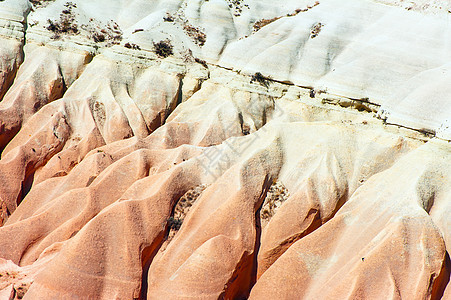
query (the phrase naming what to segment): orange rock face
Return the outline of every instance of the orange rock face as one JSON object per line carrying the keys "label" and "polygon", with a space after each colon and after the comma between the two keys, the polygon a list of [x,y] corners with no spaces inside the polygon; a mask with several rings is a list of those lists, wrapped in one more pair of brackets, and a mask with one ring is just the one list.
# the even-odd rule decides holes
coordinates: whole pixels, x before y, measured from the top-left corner
{"label": "orange rock face", "polygon": [[[303,87],[258,73],[247,75],[202,60],[175,45],[174,53],[165,58],[160,54],[151,56],[131,41],[126,48],[110,40],[106,29],[100,49],[69,36],[38,43],[31,34],[29,43],[19,37],[7,37],[0,31],[0,299],[451,299],[450,273],[451,269],[451,148],[448,142],[425,133],[390,125],[377,118],[379,105],[367,101]],[[168,32],[183,20],[164,15]],[[49,11],[60,4],[69,12],[77,7],[57,1],[48,5]],[[30,12],[28,2],[20,0],[24,18]],[[220,45],[207,43],[206,58]],[[203,36],[185,23],[183,30]],[[319,40],[328,27],[327,23],[314,39]],[[81,15],[84,1],[76,1]],[[142,31],[135,28],[129,37]],[[311,4],[306,12],[321,4]],[[120,32],[110,24],[108,30]],[[0,7],[0,11],[17,12]]]}

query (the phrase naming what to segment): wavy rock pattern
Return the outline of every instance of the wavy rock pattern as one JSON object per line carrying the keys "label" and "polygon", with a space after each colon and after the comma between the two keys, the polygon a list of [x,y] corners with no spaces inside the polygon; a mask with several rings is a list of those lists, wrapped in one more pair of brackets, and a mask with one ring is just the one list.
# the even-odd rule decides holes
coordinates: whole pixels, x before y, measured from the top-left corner
{"label": "wavy rock pattern", "polygon": [[[230,0],[188,1],[52,1],[0,0],[0,299],[350,299],[451,299],[450,271],[451,227],[451,162],[447,97],[449,72],[448,5],[446,1],[419,1],[413,5],[402,1],[287,1],[282,5],[272,1]],[[157,42],[164,41],[173,54],[163,58]]]}

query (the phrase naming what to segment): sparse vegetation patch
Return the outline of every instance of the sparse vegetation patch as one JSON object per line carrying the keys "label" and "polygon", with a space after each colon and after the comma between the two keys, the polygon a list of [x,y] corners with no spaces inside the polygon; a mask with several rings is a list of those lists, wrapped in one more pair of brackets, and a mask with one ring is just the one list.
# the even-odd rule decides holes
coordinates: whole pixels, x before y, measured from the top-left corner
{"label": "sparse vegetation patch", "polygon": [[[256,22],[253,26],[254,33],[255,32],[256,32],[265,26],[285,16],[278,16],[270,19],[262,19]],[[296,9],[293,13],[290,13],[286,15],[288,17],[296,16],[298,14],[302,12],[306,12],[314,7],[315,7],[320,4],[319,1],[317,1],[312,5],[310,5],[305,8],[301,9],[301,8]]]}
{"label": "sparse vegetation patch", "polygon": [[311,37],[311,39],[316,38],[319,34],[321,30],[324,25],[325,24],[323,24],[319,22],[315,24],[314,24],[311,29],[310,39]]}
{"label": "sparse vegetation patch", "polygon": [[192,38],[196,44],[202,47],[205,44],[206,40],[207,37],[205,33],[201,31],[198,27],[195,27],[187,22],[186,22],[183,27],[184,30],[186,34]]}
{"label": "sparse vegetation patch", "polygon": [[170,217],[169,219],[168,217],[168,225],[170,230],[178,231],[180,228],[182,224],[182,222],[184,221],[179,218]]}
{"label": "sparse vegetation patch", "polygon": [[51,38],[58,39],[61,34],[77,34],[79,31],[77,23],[76,23],[74,10],[77,6],[73,2],[68,2],[64,5],[65,9],[61,12],[59,20],[54,20],[48,19],[47,21],[49,25],[45,28],[54,33],[54,36]]}
{"label": "sparse vegetation patch", "polygon": [[241,14],[244,8],[245,8],[249,9],[249,5],[244,3],[244,0],[227,0],[229,8],[233,9],[233,14],[235,17],[239,17]]}
{"label": "sparse vegetation patch", "polygon": [[30,284],[22,283],[22,284],[18,286],[14,285],[15,297],[15,299],[23,299],[23,298],[28,290],[30,286]]}
{"label": "sparse vegetation patch", "polygon": [[163,20],[166,22],[171,22],[175,24],[177,23],[181,25],[184,31],[195,43],[201,47],[205,44],[207,37],[207,36],[202,30],[202,29],[191,24],[183,15],[183,13],[180,13],[176,16],[174,16],[169,13],[168,12],[164,18],[163,16]]}
{"label": "sparse vegetation patch", "polygon": [[45,28],[55,34],[51,37],[54,39],[58,39],[63,35],[74,35],[83,32],[96,43],[101,43],[105,42],[107,47],[108,46],[119,44],[122,39],[122,31],[117,23],[112,20],[105,25],[103,25],[99,22],[91,18],[87,24],[78,25],[76,21],[76,15],[75,10],[77,7],[75,3],[70,2],[66,2],[58,20],[47,19],[48,24]]}
{"label": "sparse vegetation patch", "polygon": [[167,242],[170,242],[182,225],[185,218],[188,212],[194,203],[205,189],[207,187],[204,185],[200,185],[186,192],[178,201],[174,209],[173,215],[167,219],[167,223],[169,228],[169,230],[167,238]]}
{"label": "sparse vegetation patch", "polygon": [[275,214],[282,204],[287,200],[289,196],[289,192],[285,186],[281,182],[277,181],[273,183],[268,191],[265,199],[260,210],[260,214],[262,226],[263,228]]}
{"label": "sparse vegetation patch", "polygon": [[194,57],[191,49],[188,49],[182,53],[182,57],[183,57],[185,63],[191,63],[195,62],[200,64],[206,68],[208,68],[208,66],[205,60],[199,59],[201,58]]}
{"label": "sparse vegetation patch", "polygon": [[116,45],[120,43],[122,39],[122,31],[117,23],[111,20],[105,25],[102,24],[95,20],[91,18],[88,23],[81,25],[81,28],[87,32],[88,37],[92,39],[95,43],[101,43],[105,42],[107,46]]}
{"label": "sparse vegetation patch", "polygon": [[281,16],[270,19],[262,19],[254,23],[253,28],[254,32],[256,32],[265,26],[281,18],[283,16]]}
{"label": "sparse vegetation patch", "polygon": [[104,28],[100,28],[101,26],[100,24],[96,24],[94,20],[90,18],[90,26],[86,27],[91,34],[91,38],[96,42],[103,42],[107,41],[110,45],[119,44],[122,39],[122,31],[117,23],[112,20],[108,22]]}

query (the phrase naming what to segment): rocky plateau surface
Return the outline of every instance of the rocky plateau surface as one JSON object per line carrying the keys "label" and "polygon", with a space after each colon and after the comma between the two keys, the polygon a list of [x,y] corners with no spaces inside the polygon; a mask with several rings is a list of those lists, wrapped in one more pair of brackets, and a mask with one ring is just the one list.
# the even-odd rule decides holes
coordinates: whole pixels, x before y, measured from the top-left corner
{"label": "rocky plateau surface", "polygon": [[451,2],[444,0],[282,0],[0,0],[0,299],[434,299],[451,299],[451,145]]}

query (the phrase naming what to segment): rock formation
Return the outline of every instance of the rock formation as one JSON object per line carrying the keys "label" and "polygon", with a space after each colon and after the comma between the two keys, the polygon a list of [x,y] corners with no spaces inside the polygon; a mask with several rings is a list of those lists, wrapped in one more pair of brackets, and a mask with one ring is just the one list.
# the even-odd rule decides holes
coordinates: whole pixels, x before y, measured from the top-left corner
{"label": "rock formation", "polygon": [[0,0],[0,299],[451,299],[451,199],[450,94],[451,58],[449,17],[451,8],[449,1],[346,0],[289,0],[282,3],[266,0],[138,0],[134,1]]}

